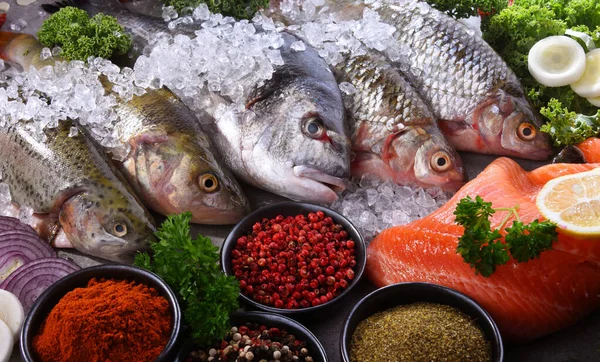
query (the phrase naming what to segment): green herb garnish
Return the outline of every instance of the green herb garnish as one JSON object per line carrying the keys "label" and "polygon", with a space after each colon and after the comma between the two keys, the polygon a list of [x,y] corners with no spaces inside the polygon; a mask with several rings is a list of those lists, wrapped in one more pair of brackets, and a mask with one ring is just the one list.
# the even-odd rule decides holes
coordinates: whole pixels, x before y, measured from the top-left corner
{"label": "green herb garnish", "polygon": [[[517,211],[518,207],[493,209],[491,202],[485,202],[480,196],[476,196],[475,200],[468,196],[460,200],[454,213],[456,215],[455,222],[465,228],[464,234],[459,239],[457,251],[470,266],[475,269],[475,273],[488,277],[495,271],[497,266],[506,264],[512,256],[517,262],[524,262],[539,257],[540,253],[551,249],[552,243],[557,240],[556,224],[549,221],[540,222],[536,220],[529,224],[523,224],[519,218]],[[489,218],[497,211],[505,211],[509,212],[497,229],[492,230]],[[515,216],[512,226],[505,229],[506,233],[503,244],[501,231],[511,216]]]}
{"label": "green herb garnish", "polygon": [[556,99],[552,99],[549,103],[547,107],[542,108],[540,112],[548,119],[548,123],[541,127],[541,131],[548,133],[552,138],[555,146],[565,146],[577,144],[584,141],[588,138],[596,136],[600,133],[600,108],[594,116],[588,116],[569,111],[566,107],[563,107],[562,103]]}
{"label": "green herb garnish", "polygon": [[156,233],[159,241],[151,245],[153,257],[146,253],[141,253],[136,256],[134,264],[154,272],[160,276],[173,288],[181,304],[185,323],[189,326],[192,335],[200,345],[208,346],[218,341],[226,335],[229,329],[229,314],[238,309],[239,284],[235,278],[227,276],[220,271],[218,263],[219,257],[217,247],[213,246],[209,238],[198,235],[195,241],[190,236],[190,222],[192,217],[191,213],[187,212],[179,215],[172,215],[167,218]]}
{"label": "green herb garnish", "polygon": [[77,60],[86,61],[90,56],[108,58],[114,55],[122,55],[127,53],[131,46],[132,39],[114,17],[102,14],[97,14],[90,18],[86,11],[73,7],[64,7],[45,20],[37,34],[40,42],[47,47],[60,46],[61,50],[60,56],[70,60]]}

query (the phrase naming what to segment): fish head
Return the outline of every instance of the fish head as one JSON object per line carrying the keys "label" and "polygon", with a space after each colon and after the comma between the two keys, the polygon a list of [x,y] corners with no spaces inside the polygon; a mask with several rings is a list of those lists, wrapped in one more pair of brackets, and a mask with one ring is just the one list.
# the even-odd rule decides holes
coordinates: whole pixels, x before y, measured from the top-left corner
{"label": "fish head", "polygon": [[135,188],[139,189],[143,199],[155,210],[164,215],[189,211],[192,215],[192,222],[217,225],[237,223],[249,210],[249,204],[240,186],[231,173],[222,166],[205,135],[201,134],[188,135],[182,134],[170,134],[156,137],[144,137],[144,141],[135,143],[129,160],[124,161],[124,166],[131,168],[127,173],[135,176]]}
{"label": "fish head", "polygon": [[443,136],[439,130],[429,130],[419,127],[407,127],[392,139],[386,153],[388,159],[388,163],[395,174],[396,182],[411,180],[423,187],[431,187],[436,186],[446,190],[456,190],[464,184],[466,172],[459,155]]}
{"label": "fish head", "polygon": [[539,130],[542,124],[541,118],[529,103],[523,96],[515,96],[502,89],[498,89],[495,95],[479,106],[474,115],[476,119],[479,131],[484,142],[488,145],[490,152],[500,155],[512,156],[536,160],[546,160],[552,152],[549,135]]}
{"label": "fish head", "polygon": [[128,199],[122,195],[118,194],[119,198],[111,196],[110,189],[106,194],[82,192],[71,197],[63,203],[59,216],[60,224],[71,244],[77,249],[87,254],[122,263],[131,263],[138,251],[148,250],[151,241],[156,239],[154,235],[155,228],[152,218],[140,204],[128,205]]}
{"label": "fish head", "polygon": [[318,82],[311,78],[303,80],[298,79],[280,88],[252,106],[253,119],[243,122],[251,127],[241,136],[245,138],[244,144],[249,144],[243,157],[247,172],[251,172],[254,183],[291,199],[312,202],[329,204],[337,200],[337,193],[345,189],[350,173],[350,142],[346,125],[344,108],[340,93],[335,82]]}

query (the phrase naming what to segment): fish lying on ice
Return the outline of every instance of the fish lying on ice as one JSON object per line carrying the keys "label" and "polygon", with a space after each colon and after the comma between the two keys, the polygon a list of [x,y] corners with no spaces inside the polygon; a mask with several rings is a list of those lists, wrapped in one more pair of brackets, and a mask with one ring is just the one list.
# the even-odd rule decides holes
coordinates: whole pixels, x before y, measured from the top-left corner
{"label": "fish lying on ice", "polygon": [[58,235],[64,235],[75,248],[84,253],[119,262],[132,262],[136,252],[147,249],[154,238],[155,225],[152,218],[104,153],[96,148],[95,144],[80,131],[78,135],[70,137],[71,122],[61,121],[57,128],[45,130],[46,141],[39,141],[20,125],[0,128],[0,170],[2,174],[2,182],[9,186],[13,203],[32,208],[38,221],[36,231],[49,241]]}
{"label": "fish lying on ice", "polygon": [[[323,203],[331,203],[337,199],[337,191],[343,190],[350,173],[350,144],[341,94],[334,78],[323,59],[311,48],[298,52],[291,50],[291,44],[299,40],[295,35],[283,32],[284,45],[279,49],[285,65],[275,66],[272,78],[261,84],[242,84],[247,111],[242,116],[230,122],[223,121],[202,124],[203,129],[209,134],[227,165],[240,179],[265,190],[296,200]],[[72,5],[80,7],[92,14],[100,12],[116,17],[126,30],[132,34],[136,49],[142,50],[156,34],[162,32],[195,36],[191,26],[170,30],[164,21],[133,13],[111,2],[82,1],[78,0],[43,6],[48,11],[56,11],[58,6]],[[213,107],[205,110],[213,116],[219,104],[230,105],[231,101],[213,92]]]}
{"label": "fish lying on ice", "polygon": [[[137,96],[128,101],[117,99],[115,110],[120,119],[116,126],[121,143],[130,147],[129,153],[117,162],[120,170],[146,206],[164,215],[188,211],[192,213],[192,221],[196,223],[209,224],[235,224],[249,211],[249,204],[233,175],[227,170],[207,136],[201,129],[193,113],[182,101],[166,88],[147,90],[145,94]],[[43,47],[32,35],[4,32],[0,32],[0,57],[27,70],[32,66],[40,70],[43,66],[52,65],[60,58],[40,59]],[[112,85],[103,77],[104,87],[109,91]]]}
{"label": "fish lying on ice", "polygon": [[[368,248],[367,273],[370,280],[379,286],[402,282],[428,282],[443,285],[460,291],[473,298],[492,315],[505,338],[517,341],[525,341],[543,336],[568,326],[594,311],[600,304],[600,243],[596,240],[579,240],[560,233],[551,250],[542,253],[539,258],[523,263],[509,261],[507,265],[498,266],[494,274],[487,278],[476,274],[456,251],[458,240],[464,229],[453,222],[456,217],[453,213],[459,200],[468,195],[472,197],[479,195],[495,208],[519,206],[520,219],[526,224],[542,217],[535,203],[536,195],[547,182],[557,177],[586,171],[596,168],[598,164],[556,164],[544,166],[527,173],[515,162],[507,158],[500,158],[488,166],[478,177],[467,184],[445,205],[427,217],[403,226],[398,226],[385,230],[377,236]],[[505,215],[498,213],[491,218],[492,228],[498,227]]]}
{"label": "fish lying on ice", "polygon": [[465,170],[459,155],[447,141],[438,126],[436,120],[425,103],[403,76],[390,66],[384,57],[373,51],[368,54],[356,57],[349,56],[335,66],[334,73],[339,83],[346,82],[354,86],[355,92],[344,96],[350,130],[354,156],[351,169],[353,176],[359,177],[365,174],[376,175],[383,180],[391,180],[400,184],[413,183],[423,187],[439,186],[445,189],[457,189],[464,184]]}
{"label": "fish lying on ice", "polygon": [[326,0],[329,11],[344,20],[350,20],[362,16],[365,7],[373,8],[380,16],[382,22],[394,26],[397,30],[393,35],[395,40],[385,51],[395,67],[407,77],[428,104],[440,123],[441,128],[457,150],[510,156],[538,160],[547,159],[551,153],[550,140],[547,134],[540,132],[541,118],[526,98],[524,89],[517,77],[497,53],[480,37],[456,20],[436,10],[426,3],[414,0],[385,0],[367,4],[361,1]]}

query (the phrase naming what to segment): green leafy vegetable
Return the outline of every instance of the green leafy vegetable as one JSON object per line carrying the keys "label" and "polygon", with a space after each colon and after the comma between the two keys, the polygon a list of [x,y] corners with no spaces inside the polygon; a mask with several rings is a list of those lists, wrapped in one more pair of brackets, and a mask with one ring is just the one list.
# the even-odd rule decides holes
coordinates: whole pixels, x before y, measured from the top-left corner
{"label": "green leafy vegetable", "polygon": [[452,0],[427,0],[427,2],[435,8],[457,19],[470,17],[478,14],[478,12],[490,14],[501,10],[507,6],[507,0],[464,0],[460,1]]}
{"label": "green leafy vegetable", "polygon": [[550,134],[556,146],[564,146],[577,144],[585,140],[590,137],[594,137],[600,133],[600,108],[594,116],[586,116],[568,110],[561,102],[556,99],[551,99],[547,107],[541,108],[541,113],[550,121],[541,127],[541,131]]}
{"label": "green leafy vegetable", "polygon": [[483,34],[484,39],[497,51],[521,80],[528,92],[535,106],[539,108],[546,105],[553,98],[560,100],[566,107],[578,113],[590,113],[594,108],[589,102],[575,94],[569,87],[561,87],[553,88],[541,86],[529,73],[527,64],[529,51],[535,43],[549,36],[563,35],[568,28],[591,35],[594,40],[598,40],[600,29],[598,19],[600,15],[600,3],[595,0],[553,0],[549,1],[535,0],[515,0],[513,5],[507,7],[489,19],[489,23]]}
{"label": "green leafy vegetable", "polygon": [[195,8],[205,2],[212,13],[219,13],[225,16],[231,16],[240,19],[251,19],[257,11],[262,8],[267,8],[269,4],[269,0],[161,0],[165,6],[172,6],[179,12],[184,12]]}
{"label": "green leafy vegetable", "polygon": [[210,345],[224,337],[229,329],[229,314],[238,309],[239,284],[235,278],[226,276],[220,271],[218,264],[218,248],[212,245],[210,239],[199,235],[194,241],[190,235],[190,227],[191,213],[187,212],[179,215],[172,215],[167,218],[156,233],[159,241],[151,246],[153,256],[143,253],[136,255],[135,265],[145,268],[161,276],[175,291],[182,306],[184,320],[190,328],[192,335],[200,345]]}
{"label": "green leafy vegetable", "polygon": [[[541,252],[551,249],[552,243],[557,240],[556,225],[549,221],[540,222],[536,220],[529,224],[525,225],[520,221],[517,212],[517,208],[503,208],[493,209],[491,202],[485,202],[480,196],[476,196],[475,200],[468,196],[458,202],[454,215],[456,215],[455,222],[465,228],[464,233],[459,239],[457,251],[470,266],[475,269],[476,273],[488,277],[495,271],[497,266],[505,264],[510,260],[509,253],[517,262],[525,262],[540,256]],[[508,211],[509,213],[497,229],[492,230],[489,218],[497,211]],[[504,243],[503,244],[501,231],[510,217],[514,215],[516,219],[510,227],[505,229]]]}
{"label": "green leafy vegetable", "polygon": [[90,18],[85,11],[74,7],[65,7],[45,20],[37,34],[40,42],[45,46],[49,47],[60,46],[62,50],[60,56],[70,60],[86,60],[91,56],[109,58],[114,55],[121,55],[127,53],[132,43],[131,38],[118,23],[114,17],[102,14],[98,14]]}

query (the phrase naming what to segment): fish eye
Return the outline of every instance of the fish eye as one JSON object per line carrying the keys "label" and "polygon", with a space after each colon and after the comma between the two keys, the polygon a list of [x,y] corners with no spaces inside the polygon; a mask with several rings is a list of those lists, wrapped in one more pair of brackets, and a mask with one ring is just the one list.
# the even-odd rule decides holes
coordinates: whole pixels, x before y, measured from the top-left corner
{"label": "fish eye", "polygon": [[438,151],[433,154],[430,163],[431,167],[434,171],[439,172],[443,172],[447,171],[451,168],[452,164],[449,154],[445,151]]}
{"label": "fish eye", "polygon": [[322,137],[325,132],[325,128],[323,123],[320,118],[311,117],[304,121],[302,129],[303,133],[310,137],[314,139],[318,139]]}
{"label": "fish eye", "polygon": [[219,182],[216,176],[211,173],[208,173],[201,175],[199,179],[199,185],[201,189],[205,192],[210,193],[217,191],[219,188]]}
{"label": "fish eye", "polygon": [[120,221],[116,222],[115,222],[112,227],[112,234],[117,237],[122,237],[126,235],[128,231],[127,225],[123,222],[118,222]]}
{"label": "fish eye", "polygon": [[528,141],[533,140],[536,136],[537,132],[535,127],[533,124],[529,123],[521,123],[518,128],[517,130],[517,134],[520,139],[524,141]]}

